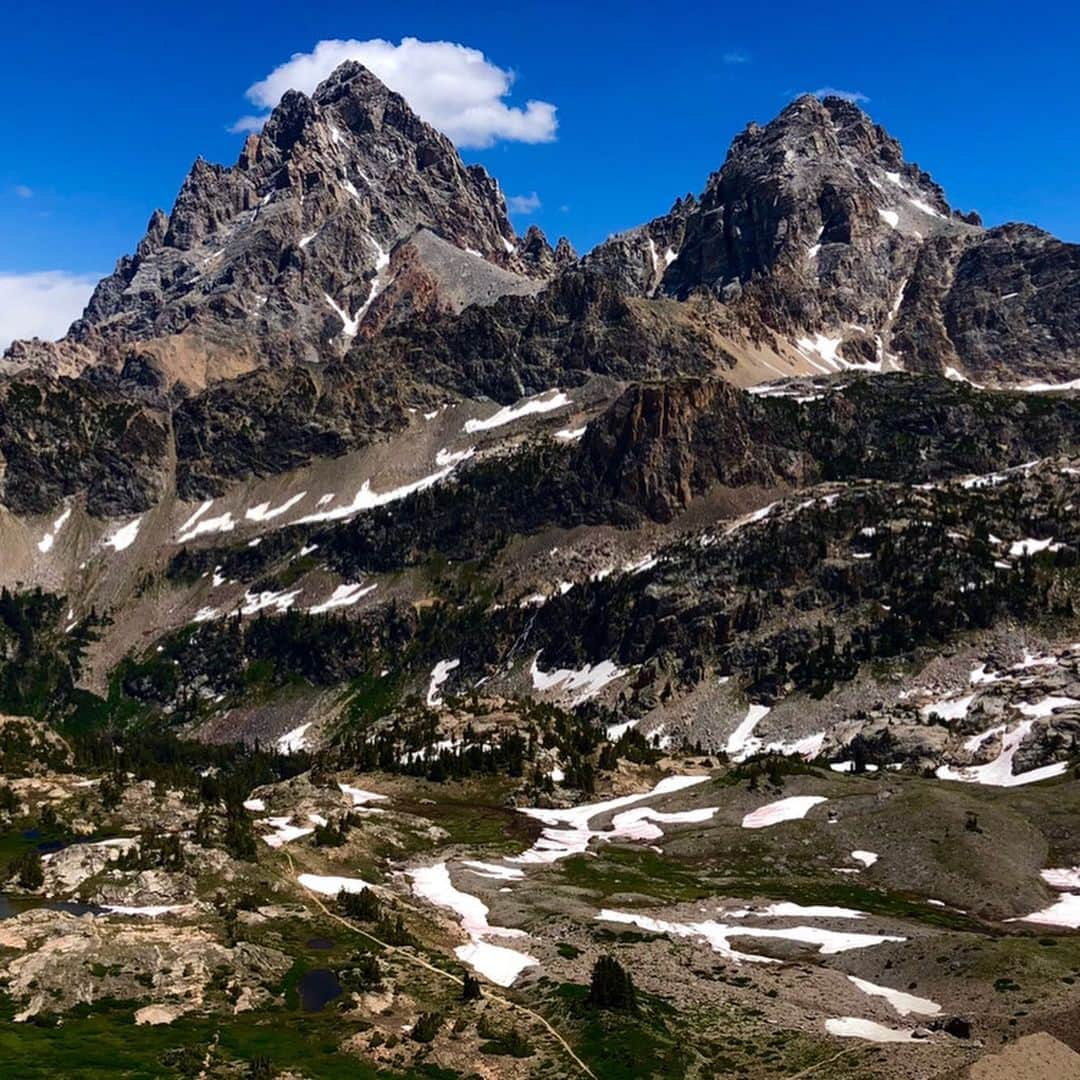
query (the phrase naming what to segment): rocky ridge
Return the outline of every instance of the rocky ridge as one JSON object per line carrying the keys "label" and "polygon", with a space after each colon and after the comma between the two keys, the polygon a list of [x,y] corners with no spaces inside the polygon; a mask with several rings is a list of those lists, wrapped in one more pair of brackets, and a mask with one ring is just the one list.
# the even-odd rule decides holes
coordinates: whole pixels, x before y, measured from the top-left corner
{"label": "rocky ridge", "polygon": [[853,369],[937,372],[978,384],[1056,387],[1075,379],[1080,250],[1025,225],[983,229],[975,216],[951,210],[940,187],[858,108],[840,99],[798,98],[767,126],[749,125],[699,197],[681,197],[667,214],[606,242],[580,260],[564,240],[553,250],[538,228],[516,238],[496,183],[478,166],[464,166],[452,145],[361,66],[347,63],[308,97],[289,92],[230,168],[196,161],[169,215],[156,211],[141,242],[98,287],[86,311],[62,342],[13,344],[0,373],[2,500],[16,514],[43,512],[82,492],[92,515],[112,517],[144,511],[173,489],[185,500],[221,495],[231,484],[357,450],[403,430],[411,408],[427,411],[448,399],[492,399],[502,404],[597,374],[624,381],[717,373],[741,385],[784,376]]}

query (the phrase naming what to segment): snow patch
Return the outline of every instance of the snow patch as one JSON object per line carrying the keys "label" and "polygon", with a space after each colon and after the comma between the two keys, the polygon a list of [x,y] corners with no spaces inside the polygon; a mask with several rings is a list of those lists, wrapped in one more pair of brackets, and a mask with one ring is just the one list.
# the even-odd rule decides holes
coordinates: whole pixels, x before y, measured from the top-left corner
{"label": "snow patch", "polygon": [[747,908],[724,912],[730,918],[764,917],[783,918],[821,918],[862,919],[867,917],[867,913],[856,909],[829,905],[804,905],[793,902],[775,902],[760,908]]}
{"label": "snow patch", "polygon": [[720,807],[707,807],[684,811],[668,812],[659,811],[649,807],[636,807],[616,814],[612,819],[612,837],[641,841],[650,841],[660,839],[664,834],[657,824],[701,823],[710,820]]}
{"label": "snow patch", "polygon": [[[838,370],[845,366],[843,361],[839,359],[837,352],[842,342],[842,338],[830,338],[818,332],[813,339],[804,337],[797,340],[796,346],[808,361],[821,372],[828,373]],[[810,357],[811,353],[816,354],[823,363],[819,364]]]}
{"label": "snow patch", "polygon": [[353,807],[365,807],[367,803],[378,801],[386,801],[388,796],[358,788],[344,783],[339,782],[338,786],[340,791],[348,798],[351,799]]}
{"label": "snow patch", "polygon": [[426,704],[430,707],[435,707],[442,704],[442,697],[439,689],[447,680],[451,672],[460,666],[460,659],[438,661],[431,673],[429,685],[426,697]]}
{"label": "snow patch", "polygon": [[505,881],[524,879],[524,871],[515,867],[509,867],[498,864],[471,860],[463,860],[462,865],[478,876],[491,879]]}
{"label": "snow patch", "polygon": [[132,545],[137,537],[142,518],[135,519],[119,529],[111,536],[104,541],[105,545],[112,547],[117,552],[125,550]]}
{"label": "snow patch", "polygon": [[638,794],[619,797],[600,802],[562,809],[526,808],[519,811],[543,823],[546,827],[533,847],[520,855],[508,858],[509,862],[525,864],[549,864],[571,855],[585,852],[594,837],[604,839],[614,836],[614,821],[611,828],[594,830],[589,825],[593,819],[653,798],[679,791],[706,781],[708,776],[673,776],[662,779],[652,790]]}
{"label": "snow patch", "polygon": [[1064,383],[1033,382],[1017,386],[1016,389],[1025,392],[1041,393],[1068,390],[1080,389],[1080,379],[1075,379]]}
{"label": "snow patch", "polygon": [[830,1034],[841,1037],[859,1038],[878,1043],[916,1042],[913,1031],[890,1028],[875,1021],[854,1017],[828,1018],[825,1022],[826,1029]]}
{"label": "snow patch", "polygon": [[307,749],[306,734],[314,722],[306,722],[278,738],[276,742],[278,752],[284,754],[290,754]]}
{"label": "snow patch", "polygon": [[997,757],[988,763],[977,766],[955,767],[948,765],[939,766],[935,775],[940,779],[1002,787],[1021,786],[1062,775],[1068,768],[1068,762],[1057,762],[1018,774],[1012,771],[1013,760],[1020,746],[1028,735],[1036,720],[1048,717],[1055,709],[1080,704],[1073,698],[1050,696],[1037,703],[1020,705],[1019,710],[1027,717],[1010,732],[1003,732],[1002,724],[970,738],[964,744],[966,749],[975,750],[987,738],[1001,734],[1001,748]]}
{"label": "snow patch", "polygon": [[488,921],[488,908],[480,899],[457,889],[452,885],[445,861],[432,866],[415,868],[405,871],[413,880],[413,890],[416,895],[437,906],[453,911],[459,918],[463,929],[470,939],[470,944],[457,947],[454,952],[460,961],[472,967],[499,986],[510,987],[522,970],[539,963],[534,957],[514,949],[493,945],[485,940],[488,936],[525,937],[523,931],[491,926]]}
{"label": "snow patch", "polygon": [[250,521],[261,523],[269,522],[283,515],[300,502],[308,492],[302,491],[271,510],[270,502],[265,502],[245,511],[245,518]]}
{"label": "snow patch", "polygon": [[926,215],[940,219],[945,220],[945,215],[924,201],[915,197],[909,197],[908,201],[913,207]]}
{"label": "snow patch", "polygon": [[313,614],[320,614],[336,608],[350,606],[354,604],[377,588],[377,582],[366,586],[362,583],[351,583],[337,586],[331,596],[326,600],[309,608],[308,611]]}
{"label": "snow patch", "polygon": [[71,514],[71,508],[67,507],[53,523],[51,532],[45,534],[39,542],[37,546],[40,553],[46,554],[52,549],[54,542],[56,536],[69,519]]}
{"label": "snow patch", "polygon": [[1029,557],[1046,550],[1055,551],[1062,545],[1054,543],[1053,538],[1042,540],[1030,538],[1014,542],[1010,545],[1009,552],[1010,557]]}
{"label": "snow patch", "polygon": [[938,701],[922,707],[919,712],[925,717],[936,715],[946,721],[962,720],[966,718],[968,710],[975,697],[974,693],[955,699]]}
{"label": "snow patch", "polygon": [[327,875],[318,875],[306,872],[299,874],[297,880],[300,885],[309,890],[327,896],[335,897],[342,891],[353,894],[362,892],[370,886],[361,879],[347,877]]}
{"label": "snow patch", "polygon": [[212,501],[204,504],[181,528],[177,536],[177,543],[183,544],[203,534],[232,532],[237,523],[228,511],[216,517],[203,519],[202,516],[212,503]]}
{"label": "snow patch", "polygon": [[883,997],[901,1017],[913,1014],[928,1016],[940,1015],[941,1006],[932,1000],[871,983],[850,974],[847,978],[861,991],[870,996]]}
{"label": "snow patch", "polygon": [[752,829],[765,828],[785,821],[803,819],[812,807],[828,800],[824,796],[792,796],[763,806],[745,815],[742,821],[742,828]]}
{"label": "snow patch", "polygon": [[452,455],[442,450],[436,459],[441,458],[443,463],[437,471],[411,483],[383,492],[372,491],[370,480],[366,480],[350,504],[315,512],[297,519],[293,524],[313,524],[344,519],[359,513],[397,501],[436,485],[450,475],[460,462],[473,454],[471,450]]}
{"label": "snow patch", "polygon": [[567,442],[571,442],[576,441],[582,438],[587,430],[586,426],[573,429],[563,429],[554,433],[554,438],[560,441]]}
{"label": "snow patch", "polygon": [[255,594],[246,591],[239,609],[242,615],[249,616],[270,608],[274,609],[280,614],[288,610],[302,590],[298,588],[291,591],[273,592],[265,591]]}
{"label": "snow patch", "polygon": [[525,416],[546,413],[571,404],[571,400],[563,391],[556,389],[511,406],[505,406],[491,416],[484,419],[473,419],[466,422],[463,429],[468,434],[489,430],[505,425]]}
{"label": "snow patch", "polygon": [[794,740],[778,740],[767,743],[753,735],[756,726],[771,710],[765,706],[751,704],[748,709],[746,717],[729,737],[726,746],[726,751],[733,762],[740,762],[757,753],[764,751],[789,756],[800,756],[811,759],[819,755],[826,737],[824,731]]}
{"label": "snow patch", "polygon": [[595,665],[587,664],[582,668],[577,670],[561,669],[545,673],[538,668],[539,653],[534,658],[530,671],[534,690],[542,692],[553,692],[577,695],[572,704],[578,705],[599,693],[603,688],[613,681],[626,675],[629,669],[622,669],[610,660],[605,660]]}
{"label": "snow patch", "polygon": [[1019,918],[1006,921],[1021,921],[1072,929],[1080,929],[1080,893],[1066,893],[1062,894],[1056,902],[1047,908]]}
{"label": "snow patch", "polygon": [[[747,748],[756,725],[771,711],[769,707],[758,704],[751,704],[748,708],[746,715],[729,737],[725,748],[728,755],[732,760],[737,762],[742,760],[749,755],[752,751]],[[759,744],[761,740],[753,740]]]}
{"label": "snow patch", "polygon": [[1062,890],[1076,889],[1080,891],[1080,866],[1068,868],[1048,868],[1041,871],[1041,878],[1053,887]]}
{"label": "snow patch", "polygon": [[186,905],[147,905],[143,906],[113,905],[107,904],[102,906],[102,910],[105,914],[112,915],[154,918],[176,913],[185,909]]}
{"label": "snow patch", "polygon": [[308,835],[314,832],[313,828],[291,825],[291,816],[282,816],[259,820],[258,824],[269,825],[273,832],[262,837],[264,841],[269,847],[277,849],[290,842]]}
{"label": "snow patch", "polygon": [[733,937],[751,937],[787,940],[818,946],[818,954],[831,955],[855,949],[870,947],[887,942],[902,942],[907,939],[901,937],[837,931],[802,925],[786,928],[764,928],[748,926],[741,922],[727,923],[710,920],[692,923],[681,923],[657,919],[640,914],[603,909],[596,916],[596,920],[636,926],[649,932],[674,936],[704,938],[714,951],[735,962],[780,963],[776,959],[735,950],[728,941]]}

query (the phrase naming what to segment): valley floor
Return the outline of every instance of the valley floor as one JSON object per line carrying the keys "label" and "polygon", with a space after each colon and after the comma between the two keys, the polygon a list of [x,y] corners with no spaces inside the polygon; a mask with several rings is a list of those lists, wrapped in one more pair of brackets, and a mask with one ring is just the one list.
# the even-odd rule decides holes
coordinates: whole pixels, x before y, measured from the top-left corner
{"label": "valley floor", "polygon": [[[670,758],[653,767],[621,766],[607,794],[584,806],[514,807],[514,785],[504,780],[438,783],[382,774],[297,777],[258,787],[247,800],[258,847],[254,863],[186,839],[192,800],[133,780],[114,811],[96,807],[95,778],[56,773],[15,781],[19,799],[36,818],[47,804],[62,821],[94,826],[94,840],[45,853],[39,899],[12,899],[0,925],[0,971],[5,983],[0,1055],[20,1077],[177,1076],[544,1076],[949,1077],[998,1075],[1067,1076],[1075,1043],[1080,937],[1048,916],[1014,921],[1069,898],[1067,871],[1054,888],[1039,871],[1075,858],[1069,824],[1080,810],[1080,792],[1071,776],[1017,789],[996,789],[894,773],[846,774],[792,763],[769,778],[699,758]],[[613,956],[632,974],[639,996],[635,1013],[604,1012],[585,1003],[591,968],[601,954]],[[151,822],[159,836],[180,835],[181,867],[136,870],[124,855],[147,845]],[[1030,1044],[1029,1073],[1002,1073],[992,1054]],[[340,845],[316,844],[315,822],[346,819]],[[376,896],[379,913],[351,914],[341,891]],[[461,981],[468,970],[481,977],[483,997],[462,1002]],[[39,841],[14,824],[4,842],[10,852]],[[56,900],[78,897],[94,906],[83,914],[62,909]],[[356,973],[375,956],[378,977]]]}

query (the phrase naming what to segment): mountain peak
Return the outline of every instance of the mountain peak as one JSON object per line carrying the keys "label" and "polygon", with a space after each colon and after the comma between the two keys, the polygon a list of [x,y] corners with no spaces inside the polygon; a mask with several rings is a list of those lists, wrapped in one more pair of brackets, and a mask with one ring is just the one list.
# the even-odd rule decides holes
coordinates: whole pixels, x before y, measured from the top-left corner
{"label": "mountain peak", "polygon": [[[360,63],[346,61],[310,95],[291,89],[281,97],[260,133],[248,136],[233,167],[195,158],[169,215],[155,214],[134,254],[120,258],[114,273],[98,284],[84,315],[69,332],[78,342],[94,342],[104,363],[121,370],[135,342],[157,342],[175,358],[162,365],[165,384],[180,380],[192,389],[270,363],[323,360],[342,355],[358,335],[365,338],[396,316],[394,302],[418,272],[413,265],[420,245],[399,265],[393,252],[425,229],[469,257],[477,256],[500,273],[488,274],[481,263],[468,276],[486,302],[549,277],[556,271],[553,253],[542,235],[519,247],[498,185],[480,165],[465,166],[452,143]],[[445,281],[445,251],[424,278],[424,303],[435,309],[459,303],[460,288]],[[418,294],[415,288],[404,311],[418,312]],[[405,274],[395,291],[388,288],[397,273]]]}
{"label": "mountain peak", "polygon": [[357,60],[347,59],[340,64],[317,86],[312,98],[319,103],[325,103],[333,100],[348,87],[347,92],[372,92],[380,89],[385,93],[389,89],[368,68]]}

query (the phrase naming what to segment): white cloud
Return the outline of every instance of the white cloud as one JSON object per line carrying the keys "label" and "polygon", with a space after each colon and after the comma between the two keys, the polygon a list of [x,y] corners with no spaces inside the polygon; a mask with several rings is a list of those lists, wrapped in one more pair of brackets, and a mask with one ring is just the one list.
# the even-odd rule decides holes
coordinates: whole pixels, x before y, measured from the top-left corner
{"label": "white cloud", "polygon": [[533,213],[541,207],[541,200],[534,190],[531,194],[507,196],[507,207],[511,214],[527,215]]}
{"label": "white cloud", "polygon": [[255,132],[260,131],[267,118],[266,115],[246,115],[239,118],[227,128],[230,133],[244,133]]}
{"label": "white cloud", "polygon": [[862,103],[869,102],[871,98],[859,91],[855,91],[839,89],[832,87],[821,87],[815,90],[809,92],[815,96],[821,98],[831,96],[839,98],[852,103]]}
{"label": "white cloud", "polygon": [[14,187],[14,191],[17,196],[24,199],[30,199],[33,195],[33,191],[30,187],[20,184]]}
{"label": "white cloud", "polygon": [[[309,53],[297,53],[247,90],[247,98],[257,105],[271,110],[289,88],[309,94],[342,62],[352,59],[363,64],[391,89],[401,94],[422,118],[443,132],[461,147],[486,147],[499,140],[536,143],[553,141],[557,126],[555,105],[531,99],[522,106],[506,104],[515,74],[492,63],[478,50],[446,41],[428,42],[406,37],[398,45],[380,38],[365,41],[332,39],[319,41]],[[237,121],[232,130],[249,131],[266,117],[244,117]]]}
{"label": "white cloud", "polygon": [[749,54],[740,50],[733,50],[723,54],[722,59],[724,64],[729,65],[738,65],[750,63],[751,59]]}
{"label": "white cloud", "polygon": [[0,351],[4,351],[13,340],[34,337],[54,340],[62,336],[72,322],[80,316],[97,280],[97,276],[71,274],[65,271],[44,271],[22,274],[0,272]]}

